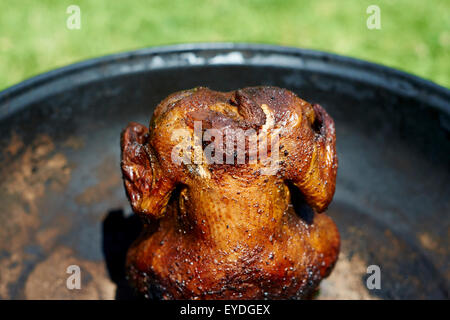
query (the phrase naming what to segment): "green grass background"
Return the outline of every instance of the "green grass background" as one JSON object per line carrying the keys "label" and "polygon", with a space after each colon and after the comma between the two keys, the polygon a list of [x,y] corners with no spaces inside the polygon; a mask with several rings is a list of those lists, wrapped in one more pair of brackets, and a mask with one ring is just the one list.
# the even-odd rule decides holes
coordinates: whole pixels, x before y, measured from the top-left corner
{"label": "green grass background", "polygon": [[[58,67],[89,58],[144,47],[189,42],[225,41],[267,43],[316,49],[364,59],[397,68],[431,80],[446,87],[450,87],[450,0],[319,0],[311,1],[289,0],[211,0],[207,1],[193,0],[167,1],[99,0],[0,0],[0,90],[32,76]],[[80,5],[82,25],[81,30],[69,30],[66,26],[66,8],[72,4]],[[381,8],[381,30],[368,30],[366,26],[366,8],[373,3]]]}

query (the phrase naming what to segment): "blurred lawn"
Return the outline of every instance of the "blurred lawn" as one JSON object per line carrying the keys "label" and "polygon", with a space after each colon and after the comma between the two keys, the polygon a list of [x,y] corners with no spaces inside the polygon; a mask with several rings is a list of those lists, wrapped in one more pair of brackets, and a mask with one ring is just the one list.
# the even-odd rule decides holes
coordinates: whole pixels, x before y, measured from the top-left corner
{"label": "blurred lawn", "polygon": [[[356,57],[401,69],[434,81],[450,88],[450,0],[325,0],[306,1],[284,0],[224,0],[137,1],[101,0],[16,0],[4,2],[0,12],[0,90],[39,73],[88,58],[150,46],[190,42],[225,41],[270,43],[316,49]],[[66,25],[66,8],[72,4],[80,5],[82,24],[81,30],[67,30]],[[381,9],[381,30],[368,30],[366,26],[366,7],[376,3]]]}

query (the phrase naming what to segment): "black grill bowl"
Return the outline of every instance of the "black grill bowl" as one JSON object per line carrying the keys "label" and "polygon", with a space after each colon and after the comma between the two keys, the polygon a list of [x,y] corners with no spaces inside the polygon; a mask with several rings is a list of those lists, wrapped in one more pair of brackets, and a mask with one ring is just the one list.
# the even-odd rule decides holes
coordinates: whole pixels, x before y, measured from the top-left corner
{"label": "black grill bowl", "polygon": [[[339,169],[335,198],[327,213],[337,222],[342,238],[342,252],[333,274],[322,283],[317,299],[448,299],[449,295],[450,133],[450,93],[448,89],[408,74],[371,63],[321,52],[273,46],[241,44],[188,44],[167,47],[146,49],[90,60],[52,71],[23,82],[0,93],[0,299],[91,299],[128,298],[132,296],[124,278],[123,269],[125,251],[140,229],[139,222],[131,215],[122,184],[119,165],[119,134],[129,121],[136,121],[147,124],[157,103],[171,92],[204,85],[217,90],[231,90],[247,86],[272,85],[290,89],[306,100],[323,105],[336,122]],[[81,269],[82,290],[69,290],[66,285],[68,265],[79,265]],[[368,265],[379,265],[381,272],[381,289],[369,290],[366,285]]]}

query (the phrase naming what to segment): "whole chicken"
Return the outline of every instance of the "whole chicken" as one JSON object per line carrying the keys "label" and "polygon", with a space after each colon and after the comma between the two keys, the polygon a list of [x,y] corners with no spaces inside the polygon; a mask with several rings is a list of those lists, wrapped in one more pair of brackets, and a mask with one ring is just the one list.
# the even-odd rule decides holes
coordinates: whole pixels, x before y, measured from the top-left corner
{"label": "whole chicken", "polygon": [[148,298],[169,299],[291,299],[310,298],[318,288],[319,282],[331,272],[339,254],[340,238],[336,225],[327,215],[321,214],[330,203],[334,194],[337,169],[334,122],[321,106],[304,101],[288,90],[275,87],[251,87],[229,92],[219,92],[201,87],[171,94],[156,107],[149,128],[132,122],[122,131],[121,142],[122,155],[121,164],[125,188],[133,210],[144,222],[144,231],[128,250],[126,266],[128,277],[134,287]]}

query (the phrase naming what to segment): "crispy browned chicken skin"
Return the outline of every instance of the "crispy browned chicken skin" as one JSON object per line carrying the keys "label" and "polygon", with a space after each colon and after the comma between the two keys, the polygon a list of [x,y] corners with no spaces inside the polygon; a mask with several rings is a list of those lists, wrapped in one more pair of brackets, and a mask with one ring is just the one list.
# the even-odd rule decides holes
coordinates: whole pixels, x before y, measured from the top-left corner
{"label": "crispy browned chicken skin", "polygon": [[[310,297],[323,277],[328,276],[337,259],[340,242],[339,233],[333,221],[324,214],[318,214],[326,209],[334,196],[337,165],[334,122],[321,106],[307,103],[288,90],[273,87],[253,87],[225,93],[200,88],[174,93],[159,104],[154,113],[149,129],[137,123],[130,123],[121,135],[122,169],[126,191],[133,209],[145,222],[144,231],[127,252],[127,272],[131,282],[139,291],[151,297],[169,299],[281,299]],[[269,138],[279,136],[277,148],[267,142],[268,155],[277,154],[274,162],[250,161],[255,154],[245,146],[245,164],[238,163],[236,151],[232,153],[233,163],[209,163],[202,154],[202,162],[173,161],[174,154],[192,161],[195,151],[190,154],[176,149],[185,136],[173,132],[182,132],[194,138],[195,123],[200,121],[203,129],[218,129],[230,135],[238,129],[267,133]],[[314,213],[295,212],[291,200],[291,192],[299,192]],[[216,147],[225,141],[213,140]],[[201,151],[206,150],[204,140]],[[269,165],[272,171],[264,171]]]}

